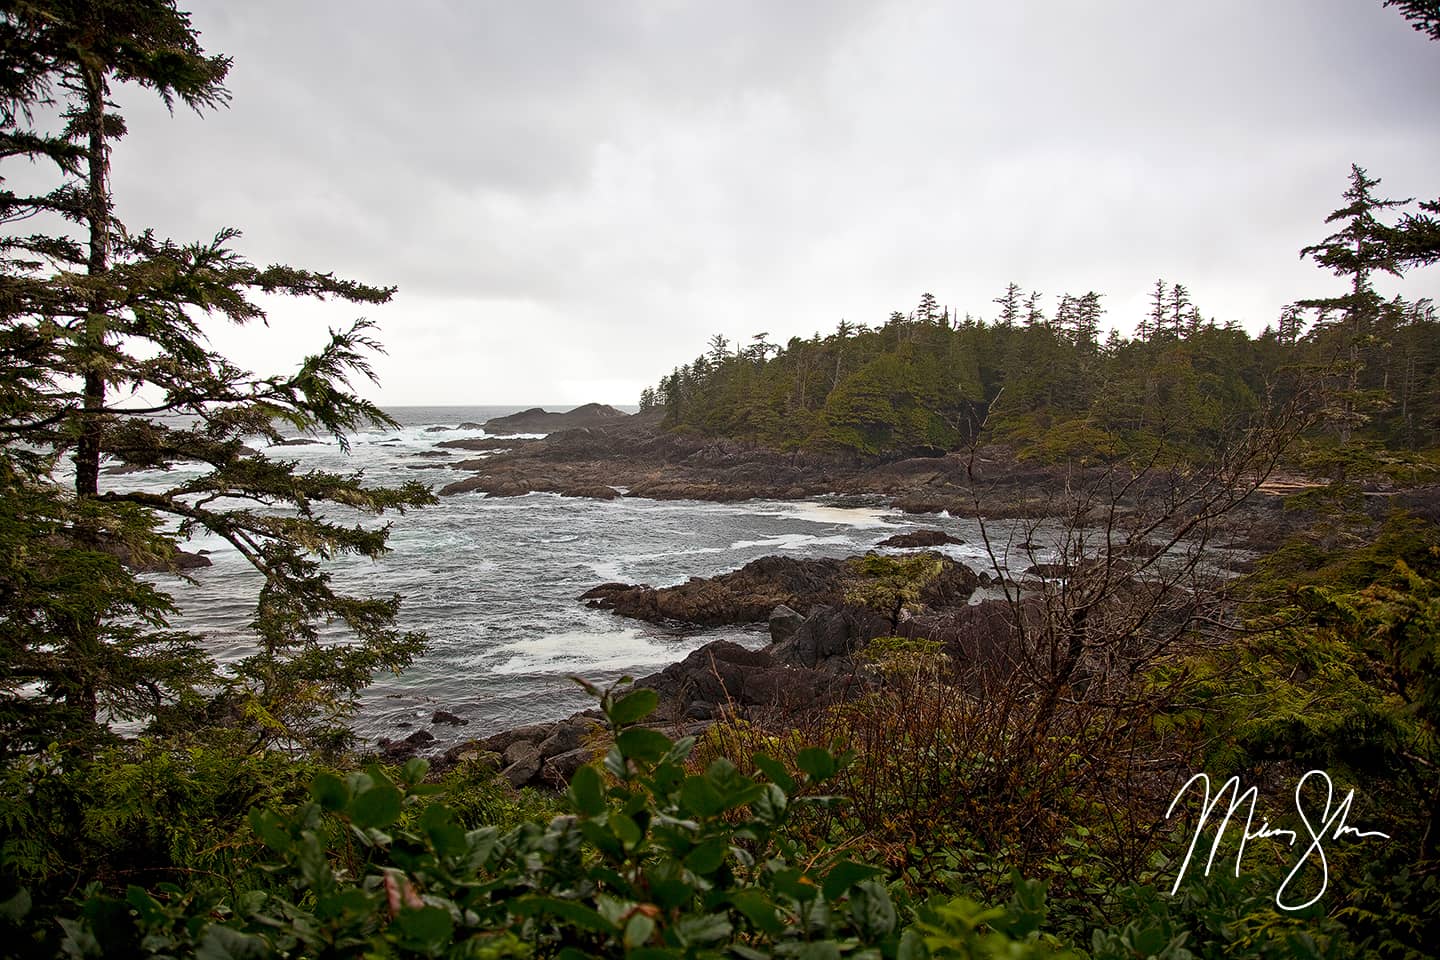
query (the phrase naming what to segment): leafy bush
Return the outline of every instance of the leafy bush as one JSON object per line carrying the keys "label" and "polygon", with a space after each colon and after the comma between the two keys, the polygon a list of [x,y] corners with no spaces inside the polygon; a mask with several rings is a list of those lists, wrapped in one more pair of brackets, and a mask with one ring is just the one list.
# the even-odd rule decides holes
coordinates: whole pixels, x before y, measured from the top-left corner
{"label": "leafy bush", "polygon": [[[936,900],[916,907],[907,926],[878,869],[829,851],[801,851],[787,826],[796,812],[837,802],[814,791],[835,776],[841,765],[824,749],[801,750],[795,773],[764,755],[753,757],[764,778],[747,777],[721,759],[699,774],[684,769],[693,739],[675,741],[640,723],[657,705],[653,691],[596,691],[616,738],[601,768],[582,767],[565,798],[570,813],[503,832],[495,826],[467,829],[424,781],[426,762],[414,759],[393,777],[377,766],[344,776],[322,772],[312,781],[309,800],[287,812],[256,808],[250,824],[268,851],[265,883],[230,892],[200,883],[129,887],[122,898],[91,891],[74,915],[60,920],[64,951],[71,956],[169,956],[682,957],[1065,957],[1038,929],[1045,910],[1042,885],[1020,883],[1010,906],[987,910],[967,900]],[[23,921],[28,905],[22,896],[0,907]]]}

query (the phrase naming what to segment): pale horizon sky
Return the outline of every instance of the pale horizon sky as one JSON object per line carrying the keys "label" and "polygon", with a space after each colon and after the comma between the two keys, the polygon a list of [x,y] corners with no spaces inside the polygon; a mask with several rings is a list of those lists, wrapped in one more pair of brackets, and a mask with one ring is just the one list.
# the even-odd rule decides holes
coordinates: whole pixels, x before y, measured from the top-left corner
{"label": "pale horizon sky", "polygon": [[[1227,0],[1203,5],[1129,1],[1046,3],[803,2],[413,3],[401,10],[371,2],[184,1],[208,51],[233,55],[230,107],[199,118],[131,90],[119,94],[131,130],[113,156],[116,202],[127,223],[187,242],[236,225],[244,255],[400,287],[394,303],[372,308],[275,303],[269,330],[213,330],[215,344],[247,368],[277,373],[357,314],[376,320],[388,354],[375,360],[383,387],[363,391],[388,405],[635,402],[642,388],[701,352],[713,332],[739,341],[765,330],[773,342],[832,330],[840,319],[875,325],[929,291],[954,311],[990,317],[1008,281],[1047,294],[1103,292],[1110,325],[1131,328],[1156,277],[1185,283],[1205,315],[1260,331],[1290,300],[1332,292],[1339,282],[1297,254],[1324,236],[1353,161],[1368,169],[1389,197],[1440,196],[1440,49],[1377,0]],[[1386,287],[1416,297],[1440,292],[1440,268]]]}

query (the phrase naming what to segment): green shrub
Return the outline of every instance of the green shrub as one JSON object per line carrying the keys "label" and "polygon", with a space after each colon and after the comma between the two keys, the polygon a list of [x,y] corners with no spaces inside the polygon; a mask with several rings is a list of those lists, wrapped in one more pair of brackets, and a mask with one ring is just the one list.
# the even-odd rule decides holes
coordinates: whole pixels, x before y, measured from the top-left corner
{"label": "green shrub", "polygon": [[[675,741],[640,723],[657,705],[652,690],[597,691],[616,738],[601,768],[586,766],[576,774],[565,800],[569,812],[543,824],[528,822],[510,830],[465,827],[424,781],[426,762],[413,760],[393,777],[377,766],[343,776],[321,771],[311,783],[309,801],[289,811],[256,808],[249,820],[267,850],[266,883],[232,893],[199,883],[130,887],[121,898],[93,890],[60,926],[69,956],[148,956],[705,957],[1043,957],[1064,955],[1037,930],[1045,908],[1042,886],[1022,883],[1011,906],[989,911],[967,901],[936,901],[914,908],[912,924],[905,924],[879,869],[830,851],[801,851],[787,827],[797,811],[837,802],[813,791],[836,775],[840,765],[827,750],[800,750],[795,772],[760,754],[753,758],[764,778],[747,777],[721,759],[699,774],[684,769],[693,739]],[[25,903],[0,904],[23,919]]]}

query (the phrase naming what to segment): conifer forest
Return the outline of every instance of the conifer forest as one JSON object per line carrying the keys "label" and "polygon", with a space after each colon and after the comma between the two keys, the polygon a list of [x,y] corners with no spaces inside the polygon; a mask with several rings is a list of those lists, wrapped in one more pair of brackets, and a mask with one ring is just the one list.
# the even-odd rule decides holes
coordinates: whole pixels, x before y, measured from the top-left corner
{"label": "conifer forest", "polygon": [[[0,935],[5,957],[892,958],[1419,958],[1440,955],[1440,318],[1431,299],[1440,259],[1440,196],[1403,197],[1368,157],[1334,157],[1334,202],[1313,210],[1311,241],[1294,252],[1315,284],[1260,330],[1227,317],[1179,274],[1155,279],[1137,316],[1138,290],[1035,290],[997,275],[978,306],[902,289],[889,316],[853,316],[806,336],[712,336],[693,359],[653,370],[631,413],[591,404],[564,417],[532,409],[479,423],[413,420],[377,399],[387,330],[359,316],[404,297],[387,279],[251,259],[238,223],[193,239],[134,221],[115,160],[136,145],[125,116],[139,97],[205,133],[239,94],[230,57],[201,43],[205,20],[174,0],[13,0],[0,5]],[[462,540],[524,503],[618,526],[627,502],[696,512],[795,503],[882,517],[902,535],[804,555],[785,534],[685,541],[676,558],[755,548],[728,569],[679,565],[643,584],[587,572],[565,607],[675,650],[649,677],[574,670],[579,709],[563,719],[541,688],[519,694],[537,722],[508,725],[434,710],[385,739],[359,720],[459,640],[407,616],[416,603],[453,604],[452,618],[486,616],[456,579],[415,597],[364,571],[416,564],[408,524],[475,506],[453,536]],[[217,328],[282,329],[296,304],[324,302],[356,311],[315,349],[254,373],[225,353]],[[248,611],[225,635],[212,635],[189,596],[229,569]],[[1429,0],[1372,0],[1371,4],[1440,60],[1440,6]],[[371,470],[367,444],[426,434],[411,474]],[[491,529],[495,554],[568,538],[527,538]],[[489,631],[542,604],[522,586]],[[780,312],[735,318],[732,328],[794,329]]]}

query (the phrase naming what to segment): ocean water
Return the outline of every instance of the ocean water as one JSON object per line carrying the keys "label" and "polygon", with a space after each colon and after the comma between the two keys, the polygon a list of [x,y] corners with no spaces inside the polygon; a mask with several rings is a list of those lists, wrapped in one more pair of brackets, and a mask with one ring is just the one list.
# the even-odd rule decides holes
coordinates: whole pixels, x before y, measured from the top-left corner
{"label": "ocean water", "polygon": [[[840,557],[863,553],[890,535],[922,527],[943,529],[967,542],[945,550],[981,569],[989,566],[974,521],[943,516],[910,517],[876,502],[824,497],[802,502],[754,501],[731,504],[622,498],[608,502],[538,493],[511,499],[471,494],[440,498],[439,504],[391,518],[390,553],[377,561],[344,559],[331,564],[338,585],[351,590],[403,596],[400,625],[429,633],[429,648],[402,676],[380,675],[366,694],[354,728],[363,738],[396,737],[425,727],[443,744],[513,726],[566,716],[590,704],[571,676],[598,682],[654,672],[721,636],[754,647],[769,642],[762,627],[679,630],[632,621],[583,606],[577,595],[602,582],[622,581],[664,586],[723,572],[765,555]],[[269,448],[266,455],[297,461],[302,468],[364,472],[366,483],[390,484],[415,479],[437,488],[461,476],[447,464],[478,455],[461,449],[438,459],[437,441],[487,435],[481,430],[444,429],[524,409],[516,407],[401,407],[389,410],[402,427],[353,436],[348,454],[332,443]],[[187,547],[208,550],[214,566],[194,571],[194,585],[167,578],[187,626],[201,632],[222,664],[254,650],[247,628],[260,577],[219,537],[200,537]],[[176,479],[190,469],[180,465],[167,476],[139,474],[112,480],[118,486],[156,486]],[[436,709],[449,710],[470,722],[462,728],[429,723]]]}

